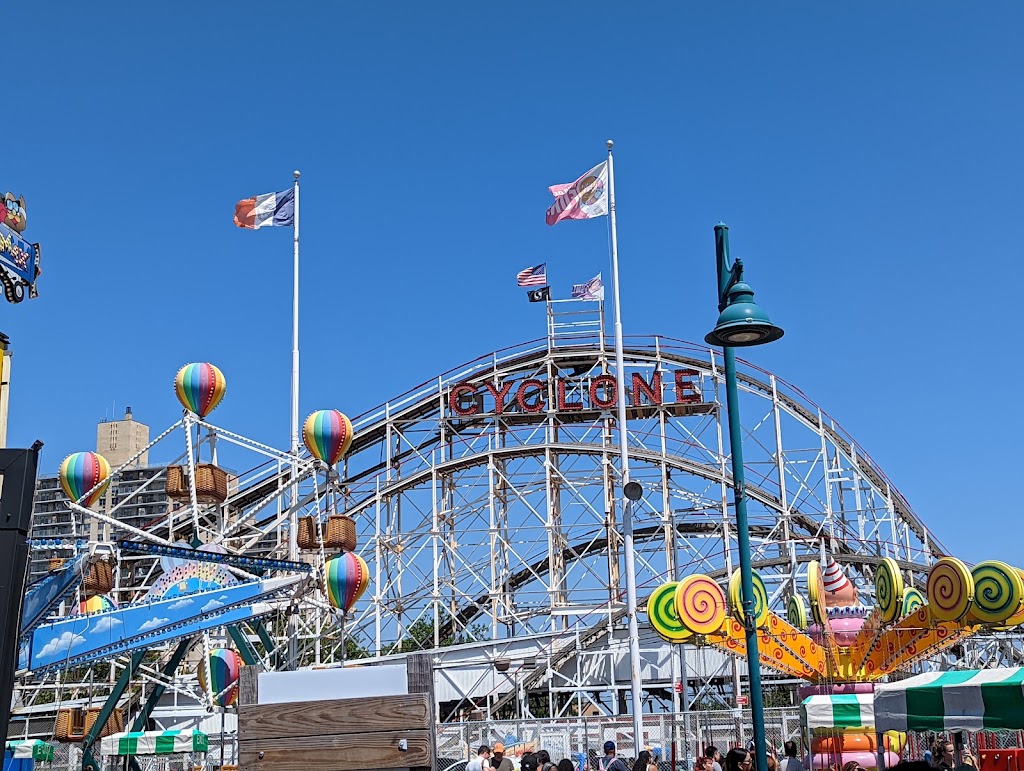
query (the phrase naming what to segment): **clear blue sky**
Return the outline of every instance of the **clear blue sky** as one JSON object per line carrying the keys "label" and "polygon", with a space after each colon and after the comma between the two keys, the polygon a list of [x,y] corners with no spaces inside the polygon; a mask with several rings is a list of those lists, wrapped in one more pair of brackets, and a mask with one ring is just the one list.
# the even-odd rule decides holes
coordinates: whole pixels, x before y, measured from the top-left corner
{"label": "clear blue sky", "polygon": [[214,361],[230,380],[217,422],[277,446],[287,446],[290,343],[290,230],[239,231],[231,222],[239,198],[288,187],[294,167],[303,172],[302,414],[326,406],[356,414],[475,356],[544,334],[542,306],[528,304],[513,282],[518,269],[547,260],[556,294],[608,267],[604,220],[545,227],[546,185],[570,181],[603,158],[605,138],[615,139],[625,330],[699,340],[715,321],[713,224],[725,219],[759,300],[788,332],[781,342],[747,353],[750,359],[796,384],[835,417],[878,462],[940,537],[971,561],[993,556],[1024,565],[1015,544],[1021,507],[1012,484],[1021,429],[1018,291],[1021,281],[1023,7],[1009,3],[661,3],[384,3],[246,4],[16,4],[5,9],[6,145],[0,188],[26,195],[31,239],[44,245],[40,299],[0,310],[15,351],[9,444],[44,440],[43,470],[53,471],[67,452],[94,447],[96,422],[129,404],[156,431],[181,415],[170,384],[186,361]]}

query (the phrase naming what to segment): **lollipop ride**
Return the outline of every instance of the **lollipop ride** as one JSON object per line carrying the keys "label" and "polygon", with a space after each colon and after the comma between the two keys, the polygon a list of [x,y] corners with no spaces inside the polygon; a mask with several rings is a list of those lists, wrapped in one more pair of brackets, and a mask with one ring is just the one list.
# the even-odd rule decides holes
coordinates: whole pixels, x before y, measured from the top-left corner
{"label": "lollipop ride", "polygon": [[[985,561],[970,568],[954,557],[942,557],[929,569],[925,591],[905,584],[900,566],[892,558],[880,558],[874,568],[874,606],[861,604],[858,589],[836,560],[822,548],[822,560],[809,562],[806,575],[807,597],[791,592],[786,603],[786,619],[770,611],[765,584],[755,575],[755,617],[761,665],[808,682],[800,691],[811,768],[823,769],[853,761],[866,768],[876,768],[879,758],[889,767],[897,762],[906,737],[897,731],[883,735],[880,748],[875,730],[873,699],[875,683],[982,632],[1003,630],[1024,623],[1024,571],[998,561]],[[736,655],[745,655],[744,621],[737,570],[725,590],[709,576],[697,574],[657,587],[647,607],[652,628],[667,641],[712,646]]]}

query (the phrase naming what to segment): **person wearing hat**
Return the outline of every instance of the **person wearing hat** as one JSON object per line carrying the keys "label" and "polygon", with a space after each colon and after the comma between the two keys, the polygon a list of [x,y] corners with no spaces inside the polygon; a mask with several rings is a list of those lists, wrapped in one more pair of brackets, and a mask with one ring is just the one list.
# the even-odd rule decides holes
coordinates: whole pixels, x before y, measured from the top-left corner
{"label": "person wearing hat", "polygon": [[497,742],[493,744],[492,753],[492,760],[490,766],[494,771],[514,771],[514,764],[510,758],[505,757],[504,751],[505,749],[503,743]]}
{"label": "person wearing hat", "polygon": [[604,751],[605,755],[598,765],[599,771],[628,771],[624,762],[616,757],[616,744],[612,741],[606,741],[604,744]]}

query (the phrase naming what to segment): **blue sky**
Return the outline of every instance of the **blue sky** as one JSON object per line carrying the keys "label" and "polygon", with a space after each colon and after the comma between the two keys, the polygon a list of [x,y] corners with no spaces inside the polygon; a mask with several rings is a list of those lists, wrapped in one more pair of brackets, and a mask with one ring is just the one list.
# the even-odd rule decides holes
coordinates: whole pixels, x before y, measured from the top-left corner
{"label": "blue sky", "polygon": [[625,332],[700,340],[715,320],[713,225],[724,219],[759,299],[788,334],[746,357],[794,383],[835,417],[877,461],[941,538],[971,561],[991,557],[1024,564],[1003,533],[1017,528],[1021,505],[1007,491],[1022,424],[1016,398],[1021,346],[1001,338],[1019,322],[1012,296],[1021,282],[1022,7],[1008,3],[787,4],[415,3],[245,4],[101,5],[23,3],[5,11],[8,115],[1,187],[27,197],[30,239],[44,245],[39,300],[3,306],[0,326],[15,347],[9,445],[44,441],[43,469],[53,471],[67,452],[94,447],[96,421],[132,405],[136,416],[158,430],[181,414],[170,387],[175,370],[188,361],[215,361],[230,385],[217,421],[265,442],[287,446],[290,345],[290,231],[241,232],[230,221],[236,200],[288,186],[293,168],[302,169],[302,414],[329,405],[354,415],[471,358],[544,334],[542,306],[527,304],[513,277],[524,266],[547,260],[556,296],[608,266],[604,220],[545,227],[546,185],[568,182],[603,158],[605,138],[615,139]]}

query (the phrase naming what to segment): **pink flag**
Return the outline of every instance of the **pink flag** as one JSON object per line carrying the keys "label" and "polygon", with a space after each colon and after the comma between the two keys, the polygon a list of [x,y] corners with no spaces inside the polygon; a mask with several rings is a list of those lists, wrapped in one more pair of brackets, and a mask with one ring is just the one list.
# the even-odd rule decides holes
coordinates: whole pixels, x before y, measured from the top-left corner
{"label": "pink flag", "polygon": [[575,182],[568,184],[553,185],[549,189],[556,200],[546,212],[546,223],[551,226],[565,219],[588,219],[608,214],[607,167],[607,160],[587,172]]}

